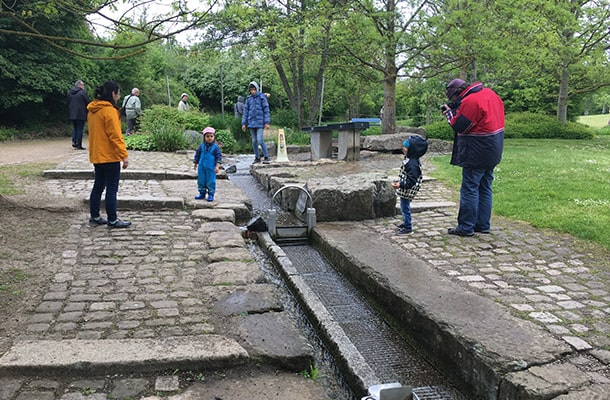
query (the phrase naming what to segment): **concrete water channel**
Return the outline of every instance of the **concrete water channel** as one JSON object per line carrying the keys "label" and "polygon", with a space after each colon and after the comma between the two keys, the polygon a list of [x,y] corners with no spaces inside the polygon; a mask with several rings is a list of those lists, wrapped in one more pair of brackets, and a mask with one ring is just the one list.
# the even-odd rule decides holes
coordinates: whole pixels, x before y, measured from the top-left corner
{"label": "concrete water channel", "polygon": [[[295,292],[285,281],[285,271],[264,251],[265,247],[278,247],[266,233],[267,243],[260,239],[262,249],[254,249],[269,278],[286,289],[291,298],[285,300],[291,304],[300,328],[315,348],[316,362],[332,373],[333,386],[344,392],[338,396],[348,399],[362,399],[370,392],[375,394],[379,387],[389,387],[393,385],[413,388],[413,399],[426,400],[438,399],[451,400],[467,400],[465,396],[414,346],[408,336],[398,330],[388,314],[378,310],[340,274],[320,251],[308,242],[288,240],[279,245],[280,258],[286,256],[306,287]],[[304,224],[291,214],[282,211],[263,188],[249,172],[246,160],[238,158],[237,173],[229,174],[229,179],[252,199],[253,214],[268,221],[270,212],[277,213],[278,225],[286,226]],[[322,309],[325,316],[316,315]],[[341,328],[335,330],[330,324]],[[343,332],[337,337],[336,331]]]}

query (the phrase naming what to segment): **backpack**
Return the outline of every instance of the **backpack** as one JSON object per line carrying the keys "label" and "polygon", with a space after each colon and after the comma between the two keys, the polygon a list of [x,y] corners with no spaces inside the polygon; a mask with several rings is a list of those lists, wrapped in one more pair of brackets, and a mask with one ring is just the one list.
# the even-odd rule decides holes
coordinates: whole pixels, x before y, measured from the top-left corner
{"label": "backpack", "polygon": [[120,109],[120,114],[122,117],[126,117],[126,105],[128,104],[129,100],[133,95],[129,95],[131,96],[128,96],[126,100],[125,100],[123,105]]}

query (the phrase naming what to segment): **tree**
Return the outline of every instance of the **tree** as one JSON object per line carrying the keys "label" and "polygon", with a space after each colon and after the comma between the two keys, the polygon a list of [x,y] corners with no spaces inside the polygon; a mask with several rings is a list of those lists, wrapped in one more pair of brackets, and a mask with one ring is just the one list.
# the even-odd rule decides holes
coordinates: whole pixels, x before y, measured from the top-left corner
{"label": "tree", "polygon": [[[110,59],[125,58],[142,52],[147,44],[172,37],[179,33],[187,31],[203,24],[211,9],[216,5],[217,1],[213,0],[209,3],[201,2],[201,10],[189,10],[187,1],[181,0],[171,1],[162,13],[152,14],[149,0],[99,0],[88,2],[77,0],[35,0],[11,1],[1,0],[0,18],[12,21],[12,25],[0,27],[0,35],[27,38],[43,41],[50,46],[77,57],[92,59],[109,59],[96,53],[91,55],[92,49],[101,47],[116,50],[126,50],[122,53],[111,55]],[[137,42],[123,43],[116,41],[107,41],[102,38],[75,36],[56,31],[51,26],[42,27],[35,22],[42,18],[52,18],[61,15],[72,15],[79,23],[89,17],[91,32],[113,33],[127,30],[141,33],[141,40]],[[119,6],[126,6],[127,10],[115,17]],[[140,15],[135,20],[129,15]],[[71,45],[80,45],[76,49]]]}
{"label": "tree", "polygon": [[299,125],[311,125],[315,118],[319,108],[322,91],[322,81],[332,54],[331,47],[334,31],[334,17],[339,11],[335,3],[326,0],[317,2],[295,0],[286,2],[264,2],[248,1],[241,3],[231,3],[217,19],[224,22],[225,28],[219,27],[220,31],[232,31],[235,39],[254,43],[253,58],[245,62],[261,62],[268,59],[275,68],[277,76],[292,109],[297,116]]}
{"label": "tree", "polygon": [[[565,123],[569,115],[568,101],[610,85],[610,77],[607,73],[610,30],[607,22],[610,16],[610,3],[606,0],[588,0],[547,2],[540,0],[531,0],[506,3],[502,1],[481,2],[458,0],[449,0],[442,5],[443,12],[432,22],[437,29],[447,32],[440,52],[436,49],[431,52],[431,59],[442,65],[452,65],[458,76],[468,81],[475,81],[482,77],[487,85],[498,88],[509,108],[548,112],[554,110],[559,120]],[[553,97],[556,105],[551,106]]]}
{"label": "tree", "polygon": [[[66,92],[76,81],[94,73],[95,67],[87,60],[73,57],[69,54],[30,36],[0,34],[0,114],[4,124],[19,124],[23,122],[33,122],[48,120],[55,120],[61,117],[67,118],[65,107]],[[86,37],[88,31],[85,21],[68,12],[59,12],[51,14],[40,14],[27,20],[39,29],[58,36]],[[2,31],[19,29],[17,21],[2,12],[0,16],[0,27]],[[78,45],[68,45],[78,51]]]}
{"label": "tree", "polygon": [[427,0],[416,1],[406,0],[384,0],[380,1],[364,0],[355,0],[352,5],[354,11],[341,27],[345,35],[342,40],[344,48],[349,57],[358,61],[361,66],[377,71],[382,75],[384,92],[382,130],[383,134],[395,133],[396,129],[396,82],[399,77],[422,75],[418,65],[425,50],[436,42],[438,38],[431,34],[434,30],[430,28],[427,20],[437,12],[434,6]]}
{"label": "tree", "polygon": [[[606,0],[583,0],[573,1],[563,0],[557,2],[557,9],[547,15],[558,42],[556,63],[559,82],[559,91],[557,105],[557,117],[564,124],[567,120],[568,101],[572,96],[595,92],[600,88],[610,86],[610,76],[602,72],[610,67],[607,53],[610,48],[610,3]],[[572,81],[572,89],[569,88]]]}

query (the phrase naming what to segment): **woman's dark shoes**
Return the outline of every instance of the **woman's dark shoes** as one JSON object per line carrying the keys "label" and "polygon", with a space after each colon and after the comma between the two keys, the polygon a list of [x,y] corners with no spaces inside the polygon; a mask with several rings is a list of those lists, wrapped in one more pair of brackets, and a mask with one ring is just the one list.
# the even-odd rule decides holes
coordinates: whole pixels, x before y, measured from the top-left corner
{"label": "woman's dark shoes", "polygon": [[110,222],[107,223],[108,228],[125,228],[130,226],[132,222],[128,221],[124,221],[120,219],[117,218],[117,220],[113,222],[108,221]]}

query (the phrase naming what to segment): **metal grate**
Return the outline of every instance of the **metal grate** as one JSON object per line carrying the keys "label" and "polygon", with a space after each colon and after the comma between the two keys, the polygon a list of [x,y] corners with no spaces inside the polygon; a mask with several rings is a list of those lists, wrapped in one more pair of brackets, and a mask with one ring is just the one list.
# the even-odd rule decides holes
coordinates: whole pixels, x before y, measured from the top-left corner
{"label": "metal grate", "polygon": [[448,390],[443,387],[437,387],[427,386],[425,387],[421,387],[413,388],[413,400],[449,400],[456,398]]}

